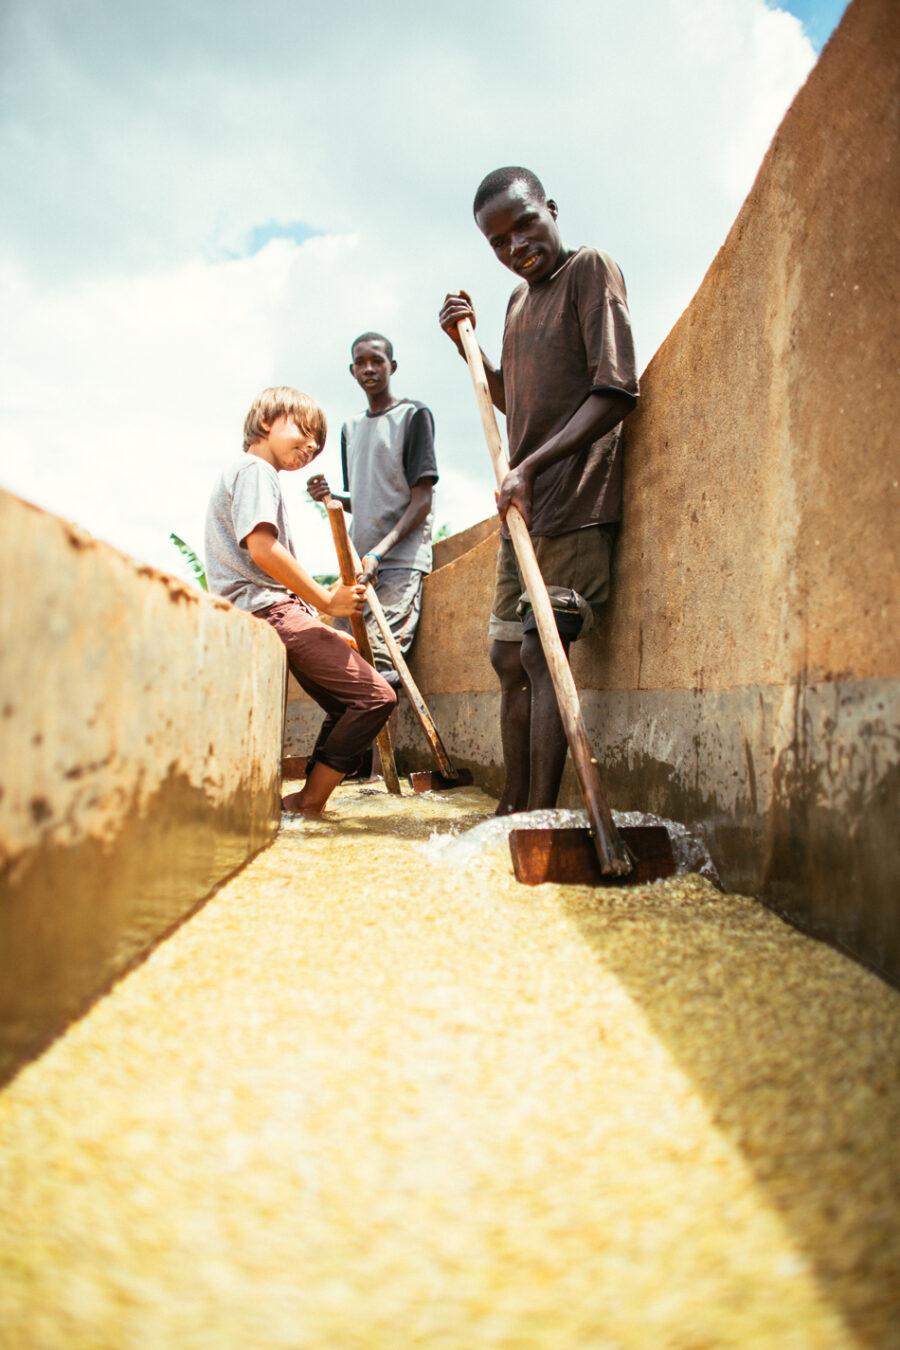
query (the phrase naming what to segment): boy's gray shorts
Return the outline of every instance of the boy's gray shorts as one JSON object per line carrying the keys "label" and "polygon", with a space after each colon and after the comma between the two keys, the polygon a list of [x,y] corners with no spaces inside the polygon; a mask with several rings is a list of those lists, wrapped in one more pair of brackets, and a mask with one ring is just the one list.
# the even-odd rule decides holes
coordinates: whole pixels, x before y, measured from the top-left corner
{"label": "boy's gray shorts", "polygon": [[[536,555],[554,609],[564,614],[579,615],[582,621],[577,637],[585,636],[596,624],[600,611],[609,594],[611,553],[616,527],[611,525],[595,525],[561,535],[532,537]],[[524,620],[532,607],[520,573],[511,541],[501,536],[498,550],[495,591],[489,626],[489,636],[492,641],[521,642],[525,631]]]}
{"label": "boy's gray shorts", "polygon": [[[417,569],[401,568],[388,568],[378,572],[375,587],[376,594],[384,611],[391,632],[404,658],[410,650],[420,617],[423,579],[423,573]],[[364,614],[376,669],[395,689],[399,683],[387,646],[367,604]],[[335,624],[350,632],[349,620],[338,620]]]}

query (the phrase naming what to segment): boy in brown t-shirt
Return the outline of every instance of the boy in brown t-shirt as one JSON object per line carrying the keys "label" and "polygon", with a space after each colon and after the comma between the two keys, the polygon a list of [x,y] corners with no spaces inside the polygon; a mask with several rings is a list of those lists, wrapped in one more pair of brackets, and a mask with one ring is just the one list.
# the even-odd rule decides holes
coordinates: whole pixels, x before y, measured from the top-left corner
{"label": "boy in brown t-shirt", "polygon": [[[495,170],[481,182],[472,207],[476,222],[501,262],[523,280],[509,299],[499,368],[484,358],[492,401],[507,417],[510,469],[497,497],[501,518],[514,503],[527,521],[541,570],[548,587],[564,647],[591,629],[608,594],[610,550],[622,503],[622,421],[637,403],[638,383],[624,281],[614,260],[592,248],[566,249],[556,224],[557,208],[531,170],[516,166]],[[506,779],[496,814],[555,806],[566,755],[566,743],[552,682],[505,525],[501,530],[494,601],[490,624],[491,661],[501,683],[501,733]],[[464,316],[476,321],[470,297],[463,291],[445,297],[439,324],[463,354],[456,326]]]}

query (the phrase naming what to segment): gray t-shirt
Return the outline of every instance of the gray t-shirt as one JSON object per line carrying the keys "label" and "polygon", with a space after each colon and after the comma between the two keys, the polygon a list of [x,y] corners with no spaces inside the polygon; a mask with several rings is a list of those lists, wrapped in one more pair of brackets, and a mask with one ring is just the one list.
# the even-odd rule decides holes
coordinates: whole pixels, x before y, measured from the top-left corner
{"label": "gray t-shirt", "polygon": [[[434,423],[430,409],[413,400],[401,398],[391,408],[379,413],[363,412],[343,425],[341,437],[342,460],[345,489],[349,492],[352,510],[350,536],[361,558],[387,534],[402,516],[411,499],[411,487],[424,478],[437,482],[438,477],[434,446]],[[381,561],[380,569],[408,568],[430,573],[432,566],[432,511],[423,523],[395,545]]]}
{"label": "gray t-shirt", "polygon": [[236,607],[253,613],[277,602],[294,598],[293,594],[254,563],[245,545],[246,537],[260,524],[271,524],[276,529],[278,540],[292,555],[296,555],[276,469],[256,455],[245,452],[224,469],[213,490],[207,510],[205,529],[205,561],[209,591],[230,600]]}

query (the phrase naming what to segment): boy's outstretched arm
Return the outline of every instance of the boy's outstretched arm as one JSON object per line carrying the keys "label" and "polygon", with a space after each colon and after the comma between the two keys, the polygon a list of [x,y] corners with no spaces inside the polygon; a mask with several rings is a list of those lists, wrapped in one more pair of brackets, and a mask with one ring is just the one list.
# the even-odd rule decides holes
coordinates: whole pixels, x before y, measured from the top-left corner
{"label": "boy's outstretched arm", "polygon": [[[453,342],[461,356],[465,359],[465,353],[458,332],[458,323],[464,318],[469,318],[475,328],[475,314],[471,299],[466,292],[462,291],[447,295],[439,314],[439,322],[442,329]],[[504,387],[502,373],[481,350],[488,387],[492,401],[499,411],[506,412]]]}
{"label": "boy's outstretched arm", "polygon": [[321,611],[333,617],[348,617],[354,614],[361,614],[365,603],[365,588],[357,583],[348,586],[340,582],[330,589],[321,585],[301,566],[297,560],[278,540],[274,526],[261,522],[246,538],[245,543],[253,562],[280,584]]}
{"label": "boy's outstretched arm", "polygon": [[396,523],[377,545],[362,558],[363,569],[358,578],[364,584],[374,583],[378,571],[379,563],[399,542],[425,521],[433,506],[433,478],[422,478],[410,488],[411,495],[410,501],[403,513]]}
{"label": "boy's outstretched arm", "polygon": [[510,505],[515,505],[524,517],[526,525],[530,525],[532,497],[535,479],[543,470],[611,431],[635,407],[635,399],[628,394],[612,391],[592,392],[562,428],[507,474],[497,495],[497,511],[503,519]]}

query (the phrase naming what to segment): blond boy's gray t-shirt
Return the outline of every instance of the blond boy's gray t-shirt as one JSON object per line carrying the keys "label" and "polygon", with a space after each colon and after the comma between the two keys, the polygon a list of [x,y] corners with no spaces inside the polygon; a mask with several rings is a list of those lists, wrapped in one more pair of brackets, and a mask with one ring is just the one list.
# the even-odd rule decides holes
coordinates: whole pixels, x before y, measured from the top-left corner
{"label": "blond boy's gray t-shirt", "polygon": [[259,524],[270,524],[276,529],[278,540],[292,555],[296,556],[277,472],[271,465],[257,456],[245,452],[223,470],[212,492],[207,511],[205,529],[205,561],[209,591],[229,600],[237,607],[250,612],[261,610],[276,602],[294,598],[293,593],[281,585],[253,562],[245,543],[247,537]]}

